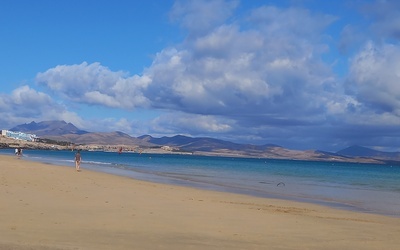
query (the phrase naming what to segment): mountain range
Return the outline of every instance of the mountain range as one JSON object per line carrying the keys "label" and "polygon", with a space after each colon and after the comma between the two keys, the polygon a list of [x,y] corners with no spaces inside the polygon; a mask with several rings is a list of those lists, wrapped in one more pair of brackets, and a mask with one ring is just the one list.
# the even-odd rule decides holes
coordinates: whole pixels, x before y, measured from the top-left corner
{"label": "mountain range", "polygon": [[196,138],[180,135],[169,137],[156,138],[149,135],[143,135],[139,137],[133,137],[125,133],[117,131],[113,132],[90,132],[79,129],[71,123],[67,123],[64,121],[43,121],[37,123],[33,121],[31,123],[19,125],[8,130],[35,134],[40,138],[69,142],[76,144],[117,145],[133,146],[144,148],[158,148],[167,146],[177,152],[189,152],[198,154],[209,155],[237,156],[258,157],[281,159],[289,159],[327,161],[362,162],[385,162],[400,161],[400,152],[384,152],[375,150],[360,146],[352,146],[334,153],[324,151],[314,150],[301,151],[287,149],[275,144],[256,145],[235,143],[218,139],[205,137]]}

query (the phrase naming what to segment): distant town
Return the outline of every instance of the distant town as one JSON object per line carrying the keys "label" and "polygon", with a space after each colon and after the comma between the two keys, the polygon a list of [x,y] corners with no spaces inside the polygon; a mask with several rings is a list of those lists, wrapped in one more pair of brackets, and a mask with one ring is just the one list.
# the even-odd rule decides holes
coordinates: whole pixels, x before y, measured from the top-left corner
{"label": "distant town", "polygon": [[6,130],[1,130],[1,135],[6,137],[15,139],[20,140],[29,141],[33,142],[37,140],[39,138],[34,134],[29,134],[21,132],[18,132]]}

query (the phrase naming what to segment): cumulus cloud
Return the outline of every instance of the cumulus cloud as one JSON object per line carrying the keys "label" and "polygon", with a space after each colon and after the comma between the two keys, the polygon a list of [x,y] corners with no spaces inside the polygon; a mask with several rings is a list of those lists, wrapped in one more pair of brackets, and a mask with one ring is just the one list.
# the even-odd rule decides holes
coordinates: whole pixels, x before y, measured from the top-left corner
{"label": "cumulus cloud", "polygon": [[[325,31],[340,18],[301,8],[283,8],[267,5],[234,15],[240,1],[201,0],[195,1],[176,1],[170,13],[171,19],[177,22],[187,36],[179,43],[163,49],[154,55],[154,60],[143,72],[132,76],[129,72],[113,71],[97,62],[71,65],[60,65],[37,74],[36,82],[67,103],[122,109],[130,111],[136,108],[155,109],[163,113],[148,124],[128,119],[105,118],[97,121],[97,127],[128,132],[146,132],[156,135],[170,135],[182,133],[197,136],[213,136],[233,140],[272,143],[312,148],[322,143],[342,147],[357,143],[367,145],[363,135],[370,133],[369,139],[379,143],[393,142],[388,133],[399,123],[400,107],[399,85],[400,49],[398,42],[398,3],[394,1],[376,1],[363,10],[376,21],[369,26],[381,38],[366,43],[349,61],[350,68],[344,83],[332,70],[332,64],[324,60],[324,56],[332,53]],[[25,86],[14,91],[10,96],[0,99],[0,110],[5,118],[12,110],[11,105],[22,105],[26,108],[16,109],[17,117],[36,117],[41,113],[48,117],[63,117],[91,128],[88,121],[84,121],[45,94]],[[345,24],[338,44],[341,52],[353,51],[365,37],[359,25]]]}
{"label": "cumulus cloud", "polygon": [[26,106],[31,108],[37,105],[42,106],[43,106],[47,105],[51,103],[51,97],[43,93],[30,88],[29,86],[25,85],[14,90],[11,94],[11,96],[9,100],[10,101],[16,105],[21,105]]}
{"label": "cumulus cloud", "polygon": [[249,113],[274,116],[279,115],[288,117],[292,115],[311,114],[321,109],[325,109],[325,100],[331,93],[324,89],[332,87],[333,76],[328,67],[320,59],[322,53],[326,51],[320,32],[335,19],[330,16],[313,15],[302,9],[292,9],[286,10],[273,7],[263,7],[254,11],[246,18],[246,22],[252,22],[253,29],[248,28],[242,29],[238,23],[219,25],[206,34],[184,42],[181,47],[166,49],[158,53],[151,67],[145,72],[152,80],[145,93],[155,106],[159,108],[173,108],[190,113],[232,116]]}
{"label": "cumulus cloud", "polygon": [[400,75],[399,71],[400,65],[400,47],[389,44],[376,45],[369,41],[364,48],[351,60],[350,72],[347,84],[349,93],[355,96],[359,102],[368,107],[368,109],[372,110],[378,113],[386,112],[395,114],[400,118],[400,87],[399,83],[400,79]]}
{"label": "cumulus cloud", "polygon": [[226,19],[231,16],[233,12],[238,5],[240,1],[231,1],[217,0],[213,1],[207,0],[200,0],[190,1],[180,0],[175,2],[170,13],[170,16],[172,20],[178,23],[188,31],[189,31],[189,36],[195,36],[207,33],[211,30],[216,26],[223,24]]}
{"label": "cumulus cloud", "polygon": [[0,111],[0,123],[10,128],[14,125],[40,119],[40,121],[45,120],[67,120],[73,122],[78,126],[82,124],[82,121],[76,113],[68,111],[64,106],[57,103],[48,95],[42,92],[37,91],[26,85],[16,88],[10,95],[1,94]]}
{"label": "cumulus cloud", "polygon": [[159,130],[188,131],[193,134],[210,133],[230,133],[239,135],[245,131],[253,138],[260,137],[272,129],[265,124],[294,127],[320,123],[325,119],[324,112],[337,112],[334,107],[339,107],[341,100],[336,93],[335,77],[327,64],[322,61],[321,56],[329,51],[323,40],[323,32],[337,17],[315,14],[300,8],[283,9],[269,6],[263,6],[250,12],[242,19],[229,20],[239,3],[237,1],[177,1],[172,9],[171,16],[179,21],[189,35],[181,44],[164,49],[155,55],[153,63],[140,75],[129,76],[126,72],[112,71],[99,63],[70,65],[60,65],[37,75],[36,81],[66,100],[78,103],[116,108],[132,109],[138,107],[148,107],[169,111],[170,118],[163,117],[155,120],[160,123]]}
{"label": "cumulus cloud", "polygon": [[149,82],[149,78],[135,76],[129,77],[127,73],[119,71],[117,72],[112,71],[99,63],[88,64],[86,61],[78,65],[59,65],[42,73],[38,73],[36,77],[37,82],[47,87],[55,93],[68,100],[80,103],[84,103],[94,105],[103,105],[108,107],[132,109],[137,106],[146,106],[147,99],[142,94],[142,89],[146,87]]}
{"label": "cumulus cloud", "polygon": [[119,119],[111,117],[106,117],[104,118],[95,118],[89,121],[85,121],[84,128],[89,131],[94,132],[120,131],[124,133],[131,134],[135,134],[139,131],[137,122],[130,120],[126,118],[119,118]]}
{"label": "cumulus cloud", "polygon": [[[297,140],[299,145],[303,142],[312,147],[323,140],[314,136],[317,134],[324,134],[324,143],[339,147],[343,147],[357,143],[366,145],[365,134],[372,130],[383,131],[371,134],[370,139],[377,142],[387,135],[393,125],[399,124],[398,113],[398,68],[399,48],[397,44],[368,45],[350,60],[350,70],[344,89],[340,79],[331,70],[331,65],[323,60],[324,55],[331,52],[325,38],[324,31],[339,18],[334,16],[318,14],[299,8],[284,9],[271,6],[263,6],[254,10],[243,20],[216,25],[206,33],[186,40],[179,46],[166,49],[157,54],[152,66],[144,73],[153,80],[144,93],[157,108],[167,108],[200,115],[212,115],[223,119],[215,120],[223,124],[227,122],[230,127],[230,134],[240,139],[240,134],[247,135],[248,139],[279,138],[276,142],[288,140],[293,146]],[[365,37],[357,30],[358,26],[346,26],[342,34],[342,48],[345,53],[348,48],[353,48]],[[395,22],[391,22],[385,35],[393,38],[395,33]],[[380,21],[375,25],[385,25],[384,18]]]}
{"label": "cumulus cloud", "polygon": [[202,135],[206,130],[208,134],[218,134],[220,135],[226,133],[231,132],[234,121],[209,115],[198,115],[176,112],[163,115],[157,118],[152,121],[154,131],[163,131],[163,133],[175,133],[184,127],[186,132],[193,135]]}
{"label": "cumulus cloud", "polygon": [[334,16],[325,14],[317,14],[313,13],[309,10],[301,8],[290,8],[284,9],[273,6],[269,6],[262,6],[253,10],[248,18],[250,22],[257,24],[259,28],[267,34],[271,34],[285,38],[288,37],[297,37],[303,39],[311,40],[315,39],[319,40],[321,35],[325,28],[338,18]]}

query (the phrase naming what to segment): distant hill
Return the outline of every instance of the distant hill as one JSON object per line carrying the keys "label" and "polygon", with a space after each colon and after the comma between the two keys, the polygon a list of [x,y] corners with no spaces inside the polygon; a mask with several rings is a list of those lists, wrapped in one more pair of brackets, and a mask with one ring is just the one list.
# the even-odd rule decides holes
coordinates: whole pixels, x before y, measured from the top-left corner
{"label": "distant hill", "polygon": [[178,147],[183,150],[188,151],[200,151],[209,152],[217,150],[230,150],[239,151],[254,150],[263,151],[269,148],[276,147],[281,147],[273,144],[260,145],[240,144],[222,140],[211,138],[204,137],[196,138],[181,135],[177,135],[172,137],[167,137],[155,138],[149,135],[145,135],[138,138],[154,144],[161,145],[165,145],[174,147]]}
{"label": "distant hill", "polygon": [[79,129],[71,123],[67,123],[64,121],[43,121],[37,123],[33,121],[28,124],[22,124],[14,127],[9,130],[35,134],[41,138],[54,140],[58,141],[62,141],[71,142],[77,144],[121,145],[130,145],[145,146],[149,147],[154,145],[148,142],[146,142],[121,132],[100,132],[94,133]]}
{"label": "distant hill", "polygon": [[45,121],[37,123],[33,121],[31,123],[27,124],[22,124],[17,126],[10,129],[8,130],[13,131],[17,131],[27,133],[31,133],[35,134],[40,137],[41,136],[57,136],[67,134],[75,134],[80,135],[88,133],[87,131],[81,130],[76,127],[71,123],[67,123],[64,121]]}
{"label": "distant hill", "polygon": [[350,157],[364,157],[380,159],[387,159],[391,160],[396,159],[400,159],[400,152],[385,152],[372,149],[365,147],[355,145],[344,149],[337,152],[338,155]]}
{"label": "distant hill", "polygon": [[45,138],[61,141],[67,141],[72,142],[76,144],[89,144],[110,145],[133,145],[138,146],[149,147],[156,146],[153,144],[134,137],[129,136],[128,134],[117,131],[114,132],[97,132],[81,134],[66,134],[58,136],[45,136]]}
{"label": "distant hill", "polygon": [[64,121],[47,121],[36,123],[34,121],[28,124],[21,124],[9,130],[35,134],[40,138],[85,145],[103,145],[97,148],[106,148],[117,145],[130,145],[143,148],[152,149],[161,149],[165,146],[169,146],[171,152],[178,153],[190,153],[202,155],[254,157],[276,159],[285,159],[308,160],[322,161],[353,162],[386,163],[400,161],[400,153],[396,152],[395,153],[383,152],[359,146],[353,146],[333,153],[315,150],[310,150],[304,151],[287,149],[275,144],[256,145],[248,144],[241,144],[212,138],[202,137],[196,138],[180,135],[169,137],[154,138],[150,135],[144,135],[136,138],[122,132],[117,131],[113,132],[90,132],[79,129],[72,124]]}

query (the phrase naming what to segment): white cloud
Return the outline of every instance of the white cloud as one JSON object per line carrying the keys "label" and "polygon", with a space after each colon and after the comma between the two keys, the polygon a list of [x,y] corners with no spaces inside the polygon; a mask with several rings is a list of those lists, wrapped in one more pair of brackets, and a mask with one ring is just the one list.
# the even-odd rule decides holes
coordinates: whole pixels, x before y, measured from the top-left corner
{"label": "white cloud", "polygon": [[304,39],[312,40],[316,39],[319,40],[321,35],[325,28],[337,19],[337,17],[331,15],[313,14],[310,10],[299,8],[289,8],[285,9],[272,6],[265,6],[267,5],[254,9],[248,19],[251,22],[257,25],[259,29],[267,34],[274,35],[274,37],[298,37]]}
{"label": "white cloud", "polygon": [[[320,14],[301,8],[283,8],[264,6],[233,16],[234,12],[239,5],[239,1],[176,1],[170,17],[179,23],[187,35],[182,42],[164,49],[155,55],[153,63],[139,75],[131,75],[127,72],[113,71],[97,62],[72,65],[59,65],[37,75],[35,80],[66,103],[82,107],[86,105],[131,111],[137,108],[152,108],[163,114],[147,124],[145,120],[139,121],[133,119],[99,118],[94,122],[82,119],[46,94],[27,87],[17,89],[10,95],[0,99],[0,110],[3,120],[9,118],[12,111],[17,114],[15,119],[42,117],[41,120],[61,118],[94,131],[119,130],[130,133],[150,133],[154,135],[188,134],[198,136],[216,135],[220,138],[239,138],[251,141],[264,140],[274,143],[284,142],[284,146],[306,144],[311,148],[322,140],[328,144],[330,140],[342,146],[353,137],[354,142],[375,128],[383,129],[374,138],[387,134],[384,130],[399,123],[400,107],[399,85],[400,49],[395,40],[387,41],[398,37],[397,9],[383,4],[391,1],[377,1],[367,13],[372,14],[376,22],[371,26],[382,39],[378,42],[371,42],[357,53],[350,61],[350,71],[345,84],[332,72],[332,65],[323,60],[325,55],[334,56],[336,51],[332,51],[330,39],[325,32],[338,18],[334,16]],[[365,36],[358,28],[367,26],[347,24],[342,33],[342,39],[338,44],[343,51],[353,50]]]}
{"label": "white cloud", "polygon": [[253,11],[247,21],[252,22],[258,27],[242,29],[238,20],[232,25],[225,24],[217,26],[207,33],[194,39],[187,40],[179,47],[166,49],[158,53],[152,65],[144,74],[153,80],[144,94],[152,101],[154,107],[180,110],[188,113],[203,114],[233,115],[250,113],[264,115],[272,115],[277,114],[289,117],[293,115],[300,116],[304,114],[310,115],[320,109],[324,109],[326,99],[332,99],[331,89],[325,92],[326,87],[331,85],[334,78],[328,66],[322,62],[321,56],[326,50],[326,46],[322,42],[322,30],[335,19],[330,16],[313,15],[302,9],[292,9],[288,10],[266,7]]}
{"label": "white cloud", "polygon": [[[36,80],[63,98],[80,103],[127,109],[150,106],[161,109],[181,111],[196,114],[209,114],[229,116],[235,116],[248,113],[273,116],[277,115],[290,117],[296,114],[296,119],[306,114],[309,116],[318,111],[327,108],[325,101],[332,98],[332,82],[334,78],[327,65],[323,63],[320,57],[327,50],[321,39],[323,29],[333,21],[335,17],[315,15],[303,9],[281,9],[273,7],[261,7],[250,13],[246,20],[235,20],[235,24],[224,24],[237,6],[238,2],[210,1],[196,1],[192,2],[176,2],[171,15],[179,18],[185,28],[198,35],[186,40],[175,48],[167,48],[157,54],[151,66],[143,72],[142,76],[130,76],[122,71],[114,72],[98,63],[73,65],[60,65],[37,75]],[[197,17],[205,15],[208,23],[195,23],[190,14],[195,9],[199,9]],[[245,21],[252,24],[245,29],[241,28]],[[208,32],[196,33],[199,28]],[[328,85],[331,90],[325,91]]]}
{"label": "white cloud", "polygon": [[120,131],[129,134],[130,134],[134,133],[137,126],[136,122],[129,120],[125,118],[120,118],[120,119],[109,117],[105,117],[101,118],[94,118],[90,120],[86,120],[84,124],[84,128],[89,131],[92,132],[99,132]]}
{"label": "white cloud", "polygon": [[82,124],[82,120],[76,113],[68,111],[65,107],[57,103],[48,95],[42,92],[37,91],[26,85],[16,88],[10,95],[2,95],[0,104],[0,123],[7,128],[23,123],[32,121],[55,120],[63,120],[71,122],[78,126]]}
{"label": "white cloud", "polygon": [[81,65],[59,65],[42,73],[38,73],[36,77],[37,82],[47,87],[55,93],[66,99],[80,103],[84,103],[112,107],[131,109],[137,106],[146,106],[147,100],[142,94],[142,89],[146,87],[150,80],[145,77],[140,77],[136,76],[128,77],[126,73],[120,71],[116,72],[112,71],[98,63],[89,64],[84,61]]}
{"label": "white cloud", "polygon": [[173,135],[180,131],[178,134],[188,134],[196,136],[201,136],[206,134],[209,136],[214,134],[219,135],[231,132],[234,125],[234,121],[221,117],[214,116],[210,115],[199,115],[177,112],[169,112],[162,115],[151,121],[150,130],[153,134],[168,135],[168,134]]}
{"label": "white cloud", "polygon": [[114,98],[108,95],[101,93],[98,91],[89,91],[84,94],[84,101],[90,104],[101,104],[105,106],[112,107],[117,107],[119,106],[119,102]]}
{"label": "white cloud", "polygon": [[190,1],[180,0],[175,2],[170,14],[171,19],[178,22],[183,27],[187,29],[191,35],[195,35],[204,34],[210,31],[216,26],[223,24],[226,19],[231,16],[231,15],[234,10],[238,5],[239,1],[231,1],[217,0],[213,1],[205,0],[198,0]]}
{"label": "white cloud", "polygon": [[[99,63],[72,65],[61,65],[38,74],[36,80],[64,99],[80,103],[118,108],[131,109],[137,107],[151,107],[167,111],[168,115],[163,116],[153,121],[152,131],[178,133],[185,131],[192,134],[223,133],[238,134],[247,133],[259,137],[266,133],[272,137],[270,124],[281,126],[297,126],[322,122],[325,118],[323,112],[339,112],[333,107],[340,107],[342,99],[336,93],[338,86],[330,69],[320,58],[328,50],[323,41],[323,30],[336,19],[332,16],[316,15],[303,9],[283,9],[272,7],[262,7],[250,13],[244,19],[227,22],[238,2],[208,1],[181,2],[175,4],[172,14],[188,30],[189,36],[180,44],[160,51],[155,57],[151,66],[145,70],[141,76],[112,71]],[[208,22],[194,22],[194,19]],[[195,9],[200,11],[192,14]]]}
{"label": "white cloud", "polygon": [[23,86],[16,89],[11,93],[11,97],[9,101],[16,105],[26,105],[29,107],[35,107],[38,105],[47,105],[51,103],[51,97],[43,93],[30,88],[27,84]]}
{"label": "white cloud", "polygon": [[392,112],[398,116],[400,116],[400,75],[399,71],[400,65],[400,47],[388,44],[376,45],[370,41],[351,61],[350,72],[348,80],[348,86],[349,92],[355,96],[357,100],[369,108],[379,113],[382,112]]}

